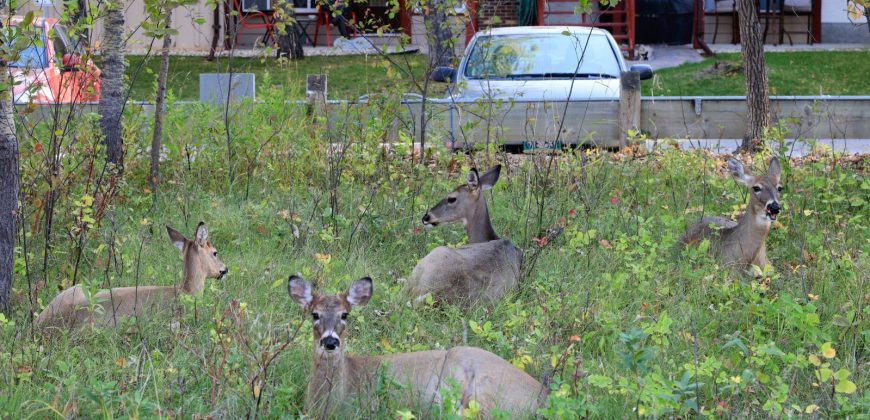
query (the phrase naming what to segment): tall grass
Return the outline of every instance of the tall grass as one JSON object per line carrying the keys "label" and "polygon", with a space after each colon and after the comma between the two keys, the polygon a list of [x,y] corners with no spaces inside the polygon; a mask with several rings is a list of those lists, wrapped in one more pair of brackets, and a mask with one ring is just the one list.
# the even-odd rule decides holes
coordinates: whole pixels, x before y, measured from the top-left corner
{"label": "tall grass", "polygon": [[[784,211],[767,244],[774,269],[755,276],[724,269],[701,250],[676,247],[684,227],[704,214],[731,215],[746,202],[746,191],[725,176],[722,158],[667,149],[648,153],[613,154],[581,149],[556,156],[510,156],[499,152],[454,154],[437,145],[425,165],[418,164],[408,146],[381,147],[391,127],[389,119],[369,118],[397,107],[395,97],[331,123],[306,116],[305,109],[285,105],[278,94],[262,105],[244,104],[228,113],[204,106],[176,108],[168,114],[161,186],[155,199],[147,188],[149,118],[134,111],[126,118],[127,151],[126,173],[109,195],[92,118],[80,118],[69,140],[61,145],[61,169],[55,178],[44,178],[46,152],[39,129],[22,137],[24,176],[21,246],[17,255],[14,312],[0,326],[0,417],[299,416],[311,361],[310,324],[287,296],[287,276],[299,272],[324,292],[338,292],[363,275],[374,278],[374,301],[349,317],[348,351],[357,354],[379,354],[466,345],[486,348],[552,385],[542,417],[687,416],[697,412],[710,416],[855,415],[869,410],[870,272],[866,162],[824,155],[784,163]],[[518,288],[493,307],[477,307],[467,312],[448,305],[411,306],[400,290],[417,261],[438,244],[460,245],[466,240],[460,225],[422,231],[419,218],[464,178],[470,166],[486,167],[505,164],[500,181],[487,197],[496,231],[525,249],[524,275]],[[92,287],[179,283],[182,259],[165,234],[164,223],[190,236],[200,219],[209,225],[210,236],[231,273],[225,280],[209,281],[202,296],[181,300],[182,314],[166,314],[111,330],[83,330],[47,337],[31,329],[30,311],[39,313],[61,288],[77,283]],[[356,416],[393,417],[407,409],[426,417],[426,411],[384,398],[372,412],[360,408]],[[46,235],[44,198],[53,190],[58,194],[52,230]],[[765,168],[767,154],[753,158],[754,168]],[[453,413],[435,410],[428,415],[452,418]],[[858,391],[846,393],[845,380],[855,384]],[[227,150],[227,126],[233,152]]]}

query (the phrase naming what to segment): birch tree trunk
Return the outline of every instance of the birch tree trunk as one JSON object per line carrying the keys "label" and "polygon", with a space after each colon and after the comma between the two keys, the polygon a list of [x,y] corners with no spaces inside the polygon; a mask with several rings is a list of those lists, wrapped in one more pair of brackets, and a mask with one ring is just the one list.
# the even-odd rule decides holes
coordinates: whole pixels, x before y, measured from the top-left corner
{"label": "birch tree trunk", "polygon": [[[151,151],[150,174],[149,179],[153,197],[157,196],[159,180],[159,161],[162,148],[162,132],[165,109],[166,86],[168,77],[169,65],[169,54],[171,47],[171,36],[168,32],[163,35],[162,55],[158,74],[153,135],[151,145]],[[172,9],[166,10],[165,27],[171,28]]]}
{"label": "birch tree trunk", "polygon": [[14,122],[12,96],[12,84],[4,61],[0,61],[0,74],[4,75],[3,79],[5,86],[0,93],[0,311],[7,313],[10,309],[10,299],[12,283],[16,226],[17,208],[19,189],[19,147]]}
{"label": "birch tree trunk", "polygon": [[101,92],[98,109],[100,116],[100,122],[104,137],[104,143],[106,147],[107,162],[117,165],[119,170],[123,171],[124,152],[123,148],[121,119],[125,100],[123,81],[125,68],[124,59],[124,6],[122,2],[107,4],[102,47]]}
{"label": "birch tree trunk", "polygon": [[770,125],[770,110],[768,78],[764,56],[763,36],[758,18],[755,0],[737,0],[737,4],[741,42],[742,58],[746,81],[747,113],[747,125],[741,148],[743,150],[751,152],[758,150],[762,145],[764,129]]}

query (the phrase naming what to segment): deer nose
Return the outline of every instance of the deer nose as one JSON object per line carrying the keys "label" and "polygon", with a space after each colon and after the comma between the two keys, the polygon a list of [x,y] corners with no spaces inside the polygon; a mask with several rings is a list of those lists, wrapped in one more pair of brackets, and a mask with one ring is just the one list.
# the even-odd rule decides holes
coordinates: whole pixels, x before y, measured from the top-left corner
{"label": "deer nose", "polygon": [[340,343],[339,339],[331,336],[322,339],[320,343],[326,349],[332,351],[330,350],[335,350],[340,344]]}
{"label": "deer nose", "polygon": [[425,225],[426,224],[430,222],[431,218],[431,216],[427,213],[423,216],[422,221]]}
{"label": "deer nose", "polygon": [[769,204],[768,204],[767,208],[770,213],[775,215],[779,213],[781,208],[778,202],[773,202]]}

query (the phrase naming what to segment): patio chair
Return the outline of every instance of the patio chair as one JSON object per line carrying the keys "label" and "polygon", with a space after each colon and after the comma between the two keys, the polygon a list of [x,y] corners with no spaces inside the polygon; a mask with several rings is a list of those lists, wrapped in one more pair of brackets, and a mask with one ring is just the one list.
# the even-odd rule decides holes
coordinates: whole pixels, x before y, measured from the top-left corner
{"label": "patio chair", "polygon": [[265,29],[265,33],[263,39],[263,43],[267,45],[268,40],[274,43],[274,31],[273,10],[258,10],[251,8],[247,8],[243,6],[240,0],[233,0],[234,8],[238,15],[234,18],[237,22],[233,44],[233,48],[237,47],[242,30],[247,29]]}
{"label": "patio chair", "polygon": [[[313,42],[313,46],[316,46],[321,26],[325,27],[325,32],[327,40],[327,46],[332,46],[331,34],[332,20],[328,10],[318,4],[317,9],[317,20]],[[350,11],[350,18],[349,25],[353,33],[352,38],[357,38],[357,19],[354,11]]]}
{"label": "patio chair", "polygon": [[[812,44],[819,41],[814,38],[812,31],[813,13],[812,0],[784,0],[783,14],[784,16],[806,17],[807,22],[806,37],[806,44]],[[793,45],[793,41],[791,35],[792,31],[787,31],[784,25],[781,29],[781,34],[788,35],[789,43]]]}
{"label": "patio chair", "polygon": [[739,29],[737,26],[737,17],[736,0],[707,0],[705,3],[705,14],[714,16],[714,31],[712,41],[715,45],[718,35],[721,21],[726,16],[730,17],[731,29],[731,43],[734,44],[738,42]]}

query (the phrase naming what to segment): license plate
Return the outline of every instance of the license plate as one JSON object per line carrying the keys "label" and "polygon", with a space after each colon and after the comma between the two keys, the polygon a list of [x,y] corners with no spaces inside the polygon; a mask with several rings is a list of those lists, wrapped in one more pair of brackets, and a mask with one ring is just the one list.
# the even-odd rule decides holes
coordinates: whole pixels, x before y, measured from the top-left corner
{"label": "license plate", "polygon": [[563,148],[563,143],[560,141],[523,141],[523,153],[529,153],[544,152],[561,151]]}

